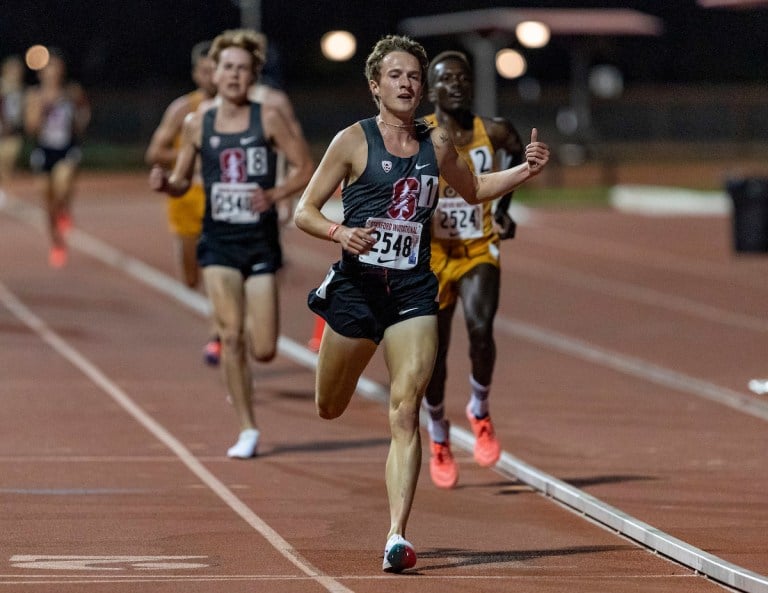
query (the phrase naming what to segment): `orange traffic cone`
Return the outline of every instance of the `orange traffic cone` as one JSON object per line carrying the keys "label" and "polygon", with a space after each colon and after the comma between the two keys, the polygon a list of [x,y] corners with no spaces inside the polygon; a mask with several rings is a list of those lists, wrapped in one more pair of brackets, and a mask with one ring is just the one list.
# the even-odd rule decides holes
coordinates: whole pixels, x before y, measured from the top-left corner
{"label": "orange traffic cone", "polygon": [[312,337],[307,344],[308,348],[314,352],[319,352],[320,344],[322,337],[325,325],[325,321],[322,317],[315,315],[315,323]]}

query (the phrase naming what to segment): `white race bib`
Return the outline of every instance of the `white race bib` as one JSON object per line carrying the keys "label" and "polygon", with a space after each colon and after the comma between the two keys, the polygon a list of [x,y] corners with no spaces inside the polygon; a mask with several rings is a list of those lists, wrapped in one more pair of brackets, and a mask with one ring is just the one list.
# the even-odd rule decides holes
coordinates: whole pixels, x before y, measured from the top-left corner
{"label": "white race bib", "polygon": [[365,226],[376,228],[373,236],[376,242],[369,252],[359,256],[359,262],[400,270],[412,269],[417,265],[420,239],[423,224],[401,220],[380,218],[369,218]]}
{"label": "white race bib", "polygon": [[474,239],[483,237],[482,204],[470,205],[462,198],[440,198],[433,219],[433,235],[440,239]]}
{"label": "white race bib", "polygon": [[226,183],[214,182],[211,188],[211,214],[213,220],[236,224],[257,223],[260,218],[260,213],[253,208],[252,197],[254,191],[260,187],[258,183]]}

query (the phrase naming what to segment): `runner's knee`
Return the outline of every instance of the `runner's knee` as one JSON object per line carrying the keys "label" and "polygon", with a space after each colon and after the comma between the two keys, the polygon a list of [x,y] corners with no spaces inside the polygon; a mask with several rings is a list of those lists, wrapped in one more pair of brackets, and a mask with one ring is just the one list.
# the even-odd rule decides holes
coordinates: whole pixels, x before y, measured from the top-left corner
{"label": "runner's knee", "polygon": [[275,346],[264,347],[255,345],[250,348],[252,357],[258,362],[265,363],[272,361],[276,356],[277,352]]}

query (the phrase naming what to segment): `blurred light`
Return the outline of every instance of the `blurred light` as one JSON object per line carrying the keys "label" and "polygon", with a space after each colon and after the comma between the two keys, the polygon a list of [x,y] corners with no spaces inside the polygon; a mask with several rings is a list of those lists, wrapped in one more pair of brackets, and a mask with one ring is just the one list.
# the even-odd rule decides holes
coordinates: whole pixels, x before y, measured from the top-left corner
{"label": "blurred light", "polygon": [[588,80],[589,88],[595,96],[604,99],[617,98],[623,93],[623,77],[621,71],[613,65],[604,64],[595,66],[590,70]]}
{"label": "blurred light", "polygon": [[579,126],[578,117],[575,110],[571,107],[565,107],[558,110],[556,117],[556,124],[559,131],[565,135],[573,135],[577,131]]}
{"label": "blurred light", "polygon": [[518,92],[520,96],[524,101],[533,102],[538,100],[541,95],[541,85],[538,80],[530,77],[523,77],[518,84]]}
{"label": "blurred light", "polygon": [[516,26],[515,31],[518,40],[524,47],[533,48],[540,48],[546,46],[550,39],[551,35],[549,27],[544,23],[536,21],[523,21]]}
{"label": "blurred light", "polygon": [[323,35],[321,39],[321,49],[323,54],[327,59],[335,61],[345,61],[350,59],[356,52],[356,38],[350,32],[344,31],[330,31]]}
{"label": "blurred light", "polygon": [[27,51],[25,55],[25,61],[27,66],[32,70],[39,70],[47,66],[50,56],[48,49],[42,45],[32,45]]}
{"label": "blurred light", "polygon": [[496,68],[498,73],[503,77],[509,79],[517,78],[525,74],[527,67],[527,63],[524,57],[518,51],[511,49],[501,49],[496,55]]}
{"label": "blurred light", "polygon": [[567,166],[578,166],[584,164],[587,159],[587,153],[586,149],[583,145],[570,143],[566,143],[559,146],[557,151],[560,162]]}
{"label": "blurred light", "polygon": [[705,8],[733,8],[740,9],[765,6],[766,2],[765,0],[697,0],[697,4]]}

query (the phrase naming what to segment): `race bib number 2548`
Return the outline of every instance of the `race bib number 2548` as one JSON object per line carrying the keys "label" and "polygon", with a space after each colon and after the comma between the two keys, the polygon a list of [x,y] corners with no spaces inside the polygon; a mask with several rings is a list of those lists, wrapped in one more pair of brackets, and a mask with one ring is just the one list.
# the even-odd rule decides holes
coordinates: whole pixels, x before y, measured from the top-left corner
{"label": "race bib number 2548", "polygon": [[376,229],[373,234],[375,244],[368,253],[359,256],[359,261],[365,263],[394,269],[405,270],[413,268],[417,265],[420,239],[423,224],[400,220],[381,218],[369,218],[366,225]]}

